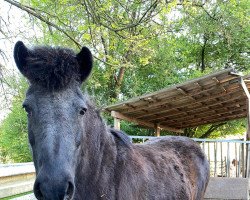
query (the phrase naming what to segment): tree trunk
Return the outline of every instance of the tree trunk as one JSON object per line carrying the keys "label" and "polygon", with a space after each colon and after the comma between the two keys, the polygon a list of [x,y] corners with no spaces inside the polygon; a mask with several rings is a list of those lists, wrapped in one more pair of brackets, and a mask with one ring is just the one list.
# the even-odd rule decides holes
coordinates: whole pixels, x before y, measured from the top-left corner
{"label": "tree trunk", "polygon": [[203,72],[204,71],[206,66],[205,65],[205,50],[208,39],[208,38],[205,34],[203,38],[204,38],[204,41],[201,52],[201,71]]}

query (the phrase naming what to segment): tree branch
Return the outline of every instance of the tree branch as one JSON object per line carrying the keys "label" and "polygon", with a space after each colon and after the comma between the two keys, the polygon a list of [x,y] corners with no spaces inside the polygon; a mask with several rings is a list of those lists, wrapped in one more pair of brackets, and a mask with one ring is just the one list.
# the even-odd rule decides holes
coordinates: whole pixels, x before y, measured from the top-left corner
{"label": "tree branch", "polygon": [[[124,38],[124,36],[120,35],[118,32],[128,29],[133,28],[137,26],[142,23],[142,22],[149,12],[153,9],[155,9],[159,0],[156,0],[143,14],[141,18],[135,23],[133,23],[121,28],[115,29],[110,26],[107,25],[102,22],[101,23],[100,17],[96,15],[94,8],[91,7],[95,7],[88,2],[84,1],[83,2],[85,3],[81,3],[85,8],[88,14],[92,16],[92,17],[95,22],[96,23],[116,33],[117,34],[119,34],[119,36]],[[91,13],[88,8],[88,6],[91,10]]]}
{"label": "tree branch", "polygon": [[57,25],[49,21],[42,16],[38,14],[32,9],[31,8],[20,3],[14,0],[3,0],[18,8],[22,10],[27,12],[29,14],[39,19],[45,23],[49,26],[53,27],[58,30],[64,34],[71,40],[76,44],[79,49],[83,46],[82,45],[76,41],[76,40],[60,27]]}
{"label": "tree branch", "polygon": [[[53,27],[64,34],[71,40],[74,42],[79,49],[83,46],[78,42],[71,36],[65,31],[62,28],[55,24],[49,21],[42,16],[38,14],[33,10],[35,9],[28,6],[26,6],[14,0],[3,0],[18,8],[39,19],[43,22],[44,22],[49,26]],[[110,66],[116,66],[114,65],[106,62],[102,60],[95,56],[93,56],[95,59],[100,61],[101,62]]]}
{"label": "tree branch", "polygon": [[156,0],[144,13],[140,19],[139,19],[137,23],[131,24],[125,27],[119,29],[115,29],[115,31],[121,31],[127,29],[133,28],[139,25],[140,23],[141,25],[141,23],[146,16],[148,12],[150,12],[151,9],[155,9],[157,5],[158,1],[159,0]]}
{"label": "tree branch", "polygon": [[206,138],[210,136],[212,132],[213,132],[220,127],[226,124],[226,122],[222,122],[224,123],[214,124],[216,125],[211,125],[210,128],[199,138]]}

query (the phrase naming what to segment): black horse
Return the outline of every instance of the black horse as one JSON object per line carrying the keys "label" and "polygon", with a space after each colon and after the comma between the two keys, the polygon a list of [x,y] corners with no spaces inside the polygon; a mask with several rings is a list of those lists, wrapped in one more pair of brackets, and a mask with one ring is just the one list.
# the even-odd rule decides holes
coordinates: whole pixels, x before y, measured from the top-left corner
{"label": "black horse", "polygon": [[39,47],[29,49],[21,42],[17,42],[14,51],[14,56],[16,64],[21,73],[29,80],[30,84],[23,106],[27,112],[28,118],[28,138],[32,148],[33,158],[36,170],[36,180],[34,186],[34,192],[37,199],[52,200],[74,199],[81,200],[98,200],[102,199],[113,200],[164,200],[168,199],[189,200],[199,200],[203,198],[209,178],[209,165],[199,145],[190,139],[183,137],[169,137],[153,140],[143,144],[132,144],[128,136],[121,132],[107,127],[97,111],[86,95],[82,94],[80,87],[89,75],[92,68],[92,55],[88,48],[84,47],[77,55],[70,49],[63,48]]}

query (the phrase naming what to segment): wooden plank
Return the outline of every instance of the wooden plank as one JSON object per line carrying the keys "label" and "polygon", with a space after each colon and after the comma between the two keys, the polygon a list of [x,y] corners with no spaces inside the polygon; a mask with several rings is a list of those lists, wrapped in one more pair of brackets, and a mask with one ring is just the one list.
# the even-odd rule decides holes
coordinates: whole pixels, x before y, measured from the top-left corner
{"label": "wooden plank", "polygon": [[[239,119],[245,118],[245,114],[241,114],[243,115],[235,115],[227,117],[215,119],[213,121],[212,119],[210,120],[200,122],[192,123],[184,125],[185,124],[180,125],[174,124],[172,125],[176,127],[176,128],[183,129],[193,127],[198,127],[198,126],[211,124],[223,122]],[[162,125],[168,125],[166,124],[162,123],[164,124]]]}
{"label": "wooden plank", "polygon": [[[241,113],[243,114],[237,114],[229,116],[218,117],[216,118],[212,118],[204,120],[199,120],[187,123],[183,124],[185,123],[179,124],[181,123],[176,124],[178,123],[173,123],[172,125],[177,128],[183,129],[184,128],[193,127],[197,127],[203,125],[216,123],[229,121],[231,120],[240,119],[245,117],[245,113]],[[166,123],[162,122],[163,125],[168,125],[168,123],[164,124]]]}
{"label": "wooden plank", "polygon": [[180,87],[185,86],[190,84],[190,85],[194,83],[199,82],[203,80],[203,81],[207,79],[211,79],[211,77],[217,77],[218,79],[218,76],[223,76],[227,77],[228,80],[234,79],[236,77],[231,75],[228,73],[235,71],[232,69],[227,69],[216,73],[211,74],[198,78],[188,81],[184,82],[184,83],[171,86],[172,87],[165,88],[156,92],[146,94],[139,97],[136,97],[123,102],[112,105],[105,108],[105,109],[112,110],[113,110],[122,106],[125,104],[129,103],[133,103],[136,101],[140,101],[140,99],[149,97],[159,95],[157,94],[167,93],[172,90],[176,88],[176,87]]}
{"label": "wooden plank", "polygon": [[[172,129],[182,127],[189,125],[193,126],[202,123],[211,123],[216,119],[217,121],[226,120],[230,120],[234,118],[239,118],[246,114],[246,108],[242,109],[243,106],[242,101],[246,100],[246,95],[244,95],[239,79],[240,75],[238,74],[230,73],[234,71],[232,69],[223,73],[213,74],[170,87],[159,91],[138,97],[134,102],[133,99],[120,103],[115,109],[119,110],[118,113],[133,120],[133,122],[153,128],[154,123],[161,123],[160,127],[165,126]],[[249,81],[246,87],[250,88]],[[111,109],[112,106],[106,108]]]}
{"label": "wooden plank", "polygon": [[[195,109],[197,112],[197,109],[204,109],[204,105],[198,104],[206,101],[206,98],[206,97],[199,100],[198,100],[195,102],[190,104],[181,104],[177,106],[177,105],[170,109],[164,108],[155,109],[154,111],[149,111],[148,114],[139,115],[135,115],[134,117],[139,119],[146,120],[150,120],[150,119],[153,115],[154,119],[158,119],[154,115],[156,114],[161,118],[160,114],[164,115],[173,116],[177,114],[177,115],[184,114],[189,111],[194,109],[193,107],[189,108],[187,108],[187,105],[189,106],[194,105],[198,105]],[[224,95],[224,99],[226,100],[218,102],[209,104],[209,106],[214,106],[219,104],[228,102],[230,103],[235,100],[238,99],[243,98],[239,95],[243,93],[240,91],[239,91],[234,94],[230,94]],[[171,114],[167,112],[172,111],[177,108],[184,108],[182,109],[186,111],[184,112],[179,112],[171,115]],[[207,98],[207,99],[212,100],[216,98],[214,97],[210,97],[212,98]],[[216,96],[219,97],[219,96],[220,95]]]}
{"label": "wooden plank", "polygon": [[[160,95],[162,96],[154,96],[146,97],[152,99],[157,99],[158,101],[149,102],[145,100],[143,96],[139,97],[141,101],[135,101],[131,103],[132,105],[133,103],[134,107],[128,108],[128,106],[126,106],[126,103],[121,106],[116,108],[117,109],[112,109],[111,110],[112,106],[105,108],[110,110],[108,111],[115,110],[124,113],[132,113],[140,111],[143,109],[148,108],[150,105],[150,108],[156,107],[167,102],[171,102],[176,101],[183,99],[189,99],[190,97],[183,95],[180,93],[175,89],[176,92],[172,91],[167,92],[163,94]],[[212,87],[208,88],[205,87],[205,89],[201,90],[200,87],[195,87],[199,89],[197,91],[197,89],[193,91],[185,91],[191,94],[188,95],[195,99],[198,95],[202,95],[203,93],[207,94],[218,90],[220,94],[221,93],[223,92],[228,93],[232,91],[230,90],[234,90],[241,86],[240,85],[239,81],[238,83],[238,78],[234,78],[232,81],[232,76],[229,82],[223,82],[223,83],[219,85],[215,85],[214,81]],[[193,84],[196,85],[198,84]],[[157,102],[160,101],[162,102]]]}
{"label": "wooden plank", "polygon": [[[145,121],[135,119],[129,116],[127,116],[115,111],[112,111],[111,114],[111,116],[118,119],[122,119],[128,121],[138,124],[148,127],[153,128],[155,128],[155,124],[154,123],[150,123]],[[163,129],[173,132],[179,133],[183,133],[183,130],[174,128],[172,127],[160,125],[158,126],[162,129]]]}
{"label": "wooden plank", "polygon": [[[203,106],[205,107],[201,107],[196,109],[189,108],[191,109],[186,109],[186,111],[185,112],[181,111],[171,115],[172,114],[161,114],[157,115],[152,118],[148,119],[144,119],[153,123],[157,121],[157,122],[162,120],[160,119],[164,119],[167,121],[172,122],[172,120],[176,120],[180,121],[182,120],[186,120],[189,118],[193,118],[202,117],[206,115],[209,115],[214,113],[215,115],[228,113],[231,111],[228,109],[238,110],[243,106],[245,105],[245,99],[236,101],[235,100],[235,99],[231,101],[223,104],[223,105],[216,109]],[[216,105],[220,105],[220,103],[216,103],[218,104],[213,104]],[[142,120],[145,120],[141,118],[139,118]]]}
{"label": "wooden plank", "polygon": [[[204,89],[206,90],[190,91],[190,92],[189,96],[178,93],[177,95],[173,96],[167,93],[165,94],[166,98],[162,98],[162,95],[161,98],[161,102],[147,103],[142,103],[138,104],[136,109],[121,109],[120,111],[129,113],[130,112],[135,112],[140,111],[143,107],[148,108],[149,104],[151,109],[152,108],[160,105],[164,103],[180,102],[184,100],[184,101],[186,100],[188,102],[195,102],[196,96],[204,94],[208,94],[208,92],[212,92],[216,91],[218,93],[222,93],[221,88],[216,86],[214,87],[216,88],[211,88],[208,90]],[[233,86],[228,84],[227,88],[228,87],[233,88],[231,87]],[[237,85],[233,87],[239,87]],[[191,97],[192,99],[192,100],[190,99]],[[123,110],[125,111],[122,111]]]}
{"label": "wooden plank", "polygon": [[[218,119],[228,116],[232,115],[233,114],[228,114],[226,111],[225,113],[221,113],[217,114],[219,113],[210,114],[209,118],[208,118],[204,116],[196,116],[196,115],[189,118],[188,117],[184,119],[185,118],[181,119],[176,118],[178,119],[168,120],[164,120],[164,119],[156,121],[159,123],[170,124],[174,126],[177,126],[178,128],[178,124],[185,124],[185,125],[189,123],[191,124],[192,123],[196,122],[196,123],[201,121],[205,121],[211,119],[216,119],[214,118]],[[236,110],[234,111],[240,113],[238,114],[244,113],[244,110]]]}
{"label": "wooden plank", "polygon": [[212,119],[217,119],[225,117],[226,118],[227,116],[238,115],[245,113],[246,116],[246,109],[244,108],[240,109],[237,109],[230,112],[226,112],[222,114],[216,115],[218,114],[213,114],[201,117],[197,116],[198,117],[193,119],[187,120],[188,119],[184,120],[176,120],[176,123],[181,123],[186,124],[194,122],[205,121]]}
{"label": "wooden plank", "polygon": [[[216,90],[217,93],[213,94],[207,93],[206,92],[206,97],[195,100],[191,100],[184,95],[180,96],[177,98],[168,97],[167,99],[162,99],[161,102],[149,103],[141,105],[134,109],[123,109],[119,111],[125,114],[134,114],[141,111],[143,109],[147,109],[154,110],[155,108],[169,103],[174,105],[175,107],[177,103],[179,105],[190,104],[194,104],[197,102],[206,102],[208,98],[209,99],[213,99],[219,96],[223,96],[223,95],[235,92],[240,92],[237,90],[241,87],[240,84],[237,84],[237,86],[235,85],[228,86],[227,91],[228,92],[223,92],[220,90]],[[198,95],[201,93],[197,93],[194,95]],[[207,98],[208,94],[209,94],[210,98],[208,96]]]}
{"label": "wooden plank", "polygon": [[216,116],[212,115],[211,117],[203,118],[194,119],[185,121],[176,121],[171,123],[162,121],[160,123],[164,124],[165,125],[171,124],[173,126],[177,128],[182,127],[189,127],[190,124],[190,127],[196,126],[204,124],[215,123],[216,121],[221,122],[223,120],[227,121],[232,119],[232,121],[234,116],[236,120],[237,119],[240,117],[238,117],[239,115],[241,116],[240,118],[247,116],[245,115],[247,114],[242,111],[239,112],[235,114],[227,115],[218,115]]}
{"label": "wooden plank", "polygon": [[175,89],[177,89],[177,91],[178,91],[185,96],[187,96],[187,97],[192,99],[193,100],[197,100],[195,98],[183,89],[180,87],[179,87]]}
{"label": "wooden plank", "polygon": [[219,87],[225,92],[227,92],[225,88],[224,87],[220,85],[220,81],[215,77],[214,77],[211,79],[215,81],[215,82],[218,86]]}
{"label": "wooden plank", "polygon": [[[184,128],[193,127],[197,127],[197,126],[209,124],[222,122],[224,121],[228,121],[236,119],[245,118],[246,116],[246,111],[245,113],[235,114],[229,115],[231,116],[226,116],[214,118],[212,118],[204,120],[198,120],[191,123],[189,122],[188,124],[182,123],[176,123],[170,124],[177,128],[183,129]],[[168,123],[161,122],[163,126],[164,125],[168,125]]]}
{"label": "wooden plank", "polygon": [[216,84],[220,84],[220,82],[216,77],[212,77],[212,80],[214,80]]}

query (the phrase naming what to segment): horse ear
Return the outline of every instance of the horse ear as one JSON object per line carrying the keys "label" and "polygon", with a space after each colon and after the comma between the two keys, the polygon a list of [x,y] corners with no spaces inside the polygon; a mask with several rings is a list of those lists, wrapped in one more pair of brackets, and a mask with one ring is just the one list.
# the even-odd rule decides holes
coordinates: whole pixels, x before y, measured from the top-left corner
{"label": "horse ear", "polygon": [[93,64],[93,60],[91,52],[87,47],[83,47],[80,52],[76,55],[77,60],[80,67],[80,71],[79,69],[80,75],[80,80],[81,82],[85,81],[90,74],[92,69]]}
{"label": "horse ear", "polygon": [[25,69],[27,62],[27,58],[29,54],[28,52],[28,48],[26,47],[22,41],[18,41],[15,45],[14,50],[14,59],[17,66],[19,70],[22,74],[25,74]]}

